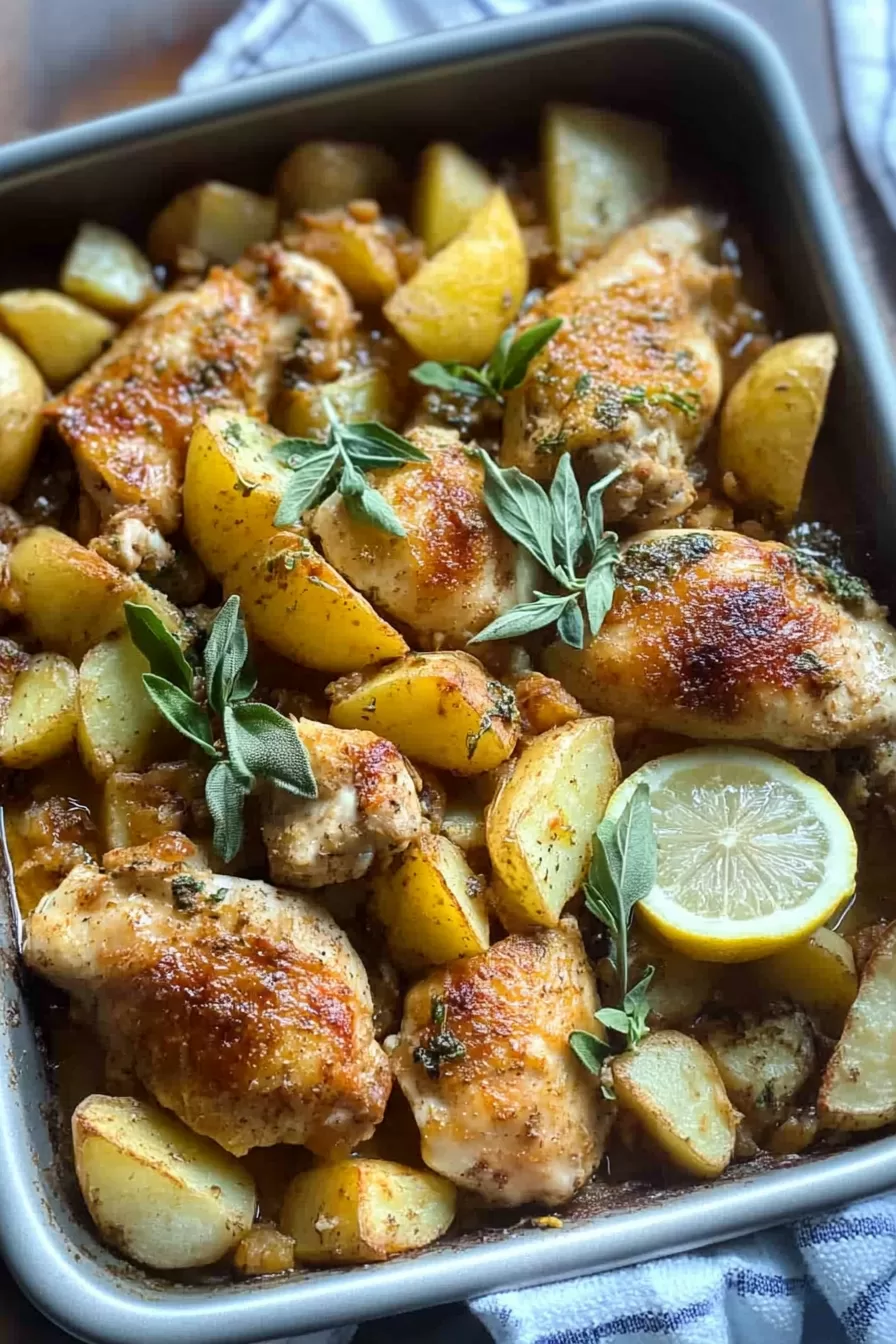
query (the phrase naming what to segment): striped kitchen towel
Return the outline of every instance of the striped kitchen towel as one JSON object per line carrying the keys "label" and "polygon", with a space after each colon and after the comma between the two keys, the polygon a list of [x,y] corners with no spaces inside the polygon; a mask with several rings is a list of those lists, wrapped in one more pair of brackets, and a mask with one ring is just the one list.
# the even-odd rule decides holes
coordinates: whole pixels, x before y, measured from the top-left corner
{"label": "striped kitchen towel", "polygon": [[[497,1294],[470,1302],[471,1310],[499,1344],[652,1344],[664,1340],[685,1344],[887,1344],[896,1344],[896,1193],[765,1234],[758,1234],[700,1251],[539,1288]],[[551,6],[564,0],[247,0],[182,80],[182,88],[192,91],[426,32]],[[832,0],[833,21],[846,115],[856,151],[896,225],[896,0]],[[315,1344],[343,1344],[346,1331],[314,1335]]]}

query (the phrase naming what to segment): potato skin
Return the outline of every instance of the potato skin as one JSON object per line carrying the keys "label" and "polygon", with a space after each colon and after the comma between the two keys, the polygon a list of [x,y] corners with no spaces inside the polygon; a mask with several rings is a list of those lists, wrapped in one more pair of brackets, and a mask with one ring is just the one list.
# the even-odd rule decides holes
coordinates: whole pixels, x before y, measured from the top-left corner
{"label": "potato skin", "polygon": [[399,170],[395,160],[379,147],[364,143],[324,140],[301,143],[280,165],[276,178],[276,191],[282,215],[288,217],[299,211],[314,211],[340,208],[355,199],[364,198],[387,201],[394,195],[400,180]]}
{"label": "potato skin", "polygon": [[512,690],[492,678],[475,658],[460,652],[410,654],[355,685],[334,683],[328,690],[332,700],[329,721],[342,728],[365,728],[393,741],[410,759],[462,775],[474,775],[496,768],[512,754],[519,735],[517,710]]}
{"label": "potato skin", "polygon": [[35,456],[43,427],[42,410],[45,393],[43,380],[37,367],[21,349],[5,336],[0,335],[0,501],[9,502],[17,496],[23,485]]}
{"label": "potato skin", "polygon": [[733,473],[736,496],[747,501],[771,507],[784,519],[792,517],[799,508],[805,478],[825,408],[828,388],[837,355],[837,342],[830,332],[798,336],[771,346],[747,369],[731,391],[722,410],[718,456],[721,473]]}
{"label": "potato skin", "polygon": [[96,358],[117,333],[118,327],[109,319],[67,296],[52,290],[21,289],[3,293],[0,297],[0,320],[22,345],[51,385],[60,388],[78,375]]}
{"label": "potato skin", "polygon": [[826,1067],[819,1094],[818,1109],[822,1128],[852,1131],[876,1129],[896,1120],[896,1070],[893,1063],[896,1056],[896,925],[896,921],[887,927],[864,970],[856,999],[849,1011],[843,1033]]}

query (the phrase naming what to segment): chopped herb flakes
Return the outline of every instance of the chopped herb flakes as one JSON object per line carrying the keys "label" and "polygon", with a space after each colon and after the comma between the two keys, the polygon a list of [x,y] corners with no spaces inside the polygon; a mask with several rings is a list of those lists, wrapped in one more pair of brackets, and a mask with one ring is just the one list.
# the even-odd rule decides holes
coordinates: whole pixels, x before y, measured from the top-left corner
{"label": "chopped herb flakes", "polygon": [[490,680],[487,684],[488,691],[493,701],[493,705],[482,717],[476,731],[468,734],[466,738],[467,758],[472,759],[480,740],[490,729],[495,720],[513,723],[519,719],[519,713],[513,691],[498,681]]}
{"label": "chopped herb flakes", "polygon": [[617,583],[638,601],[648,597],[653,586],[673,578],[683,566],[699,562],[713,551],[714,539],[706,533],[696,532],[667,535],[654,541],[634,542],[624,552],[617,571]]}
{"label": "chopped herb flakes", "polygon": [[171,884],[172,899],[175,907],[183,911],[195,911],[197,898],[204,894],[204,885],[196,878],[187,874],[182,874],[173,878]]}
{"label": "chopped herb flakes", "polygon": [[437,1080],[440,1076],[442,1062],[463,1058],[465,1054],[465,1046],[450,1030],[447,1025],[447,1009],[444,999],[435,994],[431,1001],[431,1020],[433,1029],[426,1044],[417,1046],[413,1052],[413,1061],[422,1066],[430,1079]]}

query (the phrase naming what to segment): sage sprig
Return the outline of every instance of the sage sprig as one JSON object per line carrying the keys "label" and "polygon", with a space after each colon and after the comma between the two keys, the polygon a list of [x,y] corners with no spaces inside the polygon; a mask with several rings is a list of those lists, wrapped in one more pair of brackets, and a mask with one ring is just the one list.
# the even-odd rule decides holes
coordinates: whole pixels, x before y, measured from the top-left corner
{"label": "sage sprig", "polygon": [[304,511],[316,505],[335,488],[342,495],[349,513],[354,519],[399,537],[407,534],[389,502],[366,480],[365,472],[378,468],[395,469],[408,462],[427,462],[427,455],[404,437],[376,421],[344,423],[338,417],[325,397],[323,402],[329,421],[329,431],[325,441],[288,437],[274,446],[274,455],[294,472],[283,495],[274,521],[277,526],[287,526],[296,522]]}
{"label": "sage sprig", "polygon": [[534,557],[559,587],[560,593],[536,592],[535,600],[518,606],[495,620],[468,642],[515,638],[556,623],[559,639],[575,648],[583,648],[586,620],[590,634],[595,636],[612,604],[616,570],[620,556],[617,534],[604,531],[602,493],[622,472],[618,468],[590,487],[583,505],[568,452],[562,456],[549,491],[516,468],[499,468],[485,451],[478,450],[485,471],[484,496],[488,509],[500,528]]}
{"label": "sage sprig", "polygon": [[657,859],[649,790],[642,782],[634,790],[617,822],[604,819],[594,834],[591,864],[583,889],[587,908],[606,926],[611,936],[610,958],[620,989],[621,1006],[600,1008],[595,1017],[621,1042],[618,1047],[590,1032],[574,1031],[569,1038],[570,1047],[583,1064],[598,1076],[607,1058],[620,1050],[635,1049],[648,1032],[647,1021],[649,1010],[647,992],[654,973],[654,966],[649,966],[635,986],[629,986],[628,931],[634,905],[650,894],[656,880]]}
{"label": "sage sprig", "polygon": [[243,803],[260,776],[301,797],[314,798],[318,791],[307,753],[291,722],[268,705],[250,701],[256,682],[238,595],[231,596],[218,613],[208,636],[203,657],[205,696],[197,694],[197,678],[177,641],[151,608],[137,603],[123,604],[131,640],[149,662],[150,670],[142,676],[145,690],[167,721],[215,762],[206,780],[205,796],[213,822],[213,846],[225,863],[234,858],[243,841]]}
{"label": "sage sprig", "polygon": [[516,328],[510,327],[504,331],[488,361],[479,368],[455,362],[426,361],[412,370],[411,375],[418,383],[456,394],[482,399],[493,399],[503,404],[504,393],[519,386],[525,378],[530,362],[547,344],[562,325],[562,318],[551,318],[529,327],[518,336],[514,334]]}

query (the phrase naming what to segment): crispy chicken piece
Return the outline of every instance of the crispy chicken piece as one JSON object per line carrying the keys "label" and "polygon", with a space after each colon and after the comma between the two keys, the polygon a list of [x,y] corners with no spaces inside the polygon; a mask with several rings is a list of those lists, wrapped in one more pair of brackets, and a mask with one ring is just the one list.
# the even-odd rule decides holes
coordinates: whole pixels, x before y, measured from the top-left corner
{"label": "crispy chicken piece", "polygon": [[718,407],[722,383],[721,362],[712,331],[711,287],[718,271],[702,254],[716,233],[710,217],[693,208],[657,216],[620,236],[600,259],[585,263],[571,280],[554,290],[530,310],[526,325],[552,317],[562,317],[564,325],[531,364],[525,383],[509,395],[500,460],[542,480],[551,478],[561,452],[573,452],[578,475],[590,483],[619,466],[624,472],[603,499],[608,521],[624,520],[639,527],[655,526],[684,512],[697,496],[689,465]]}
{"label": "crispy chicken piece", "polygon": [[[567,1200],[585,1183],[600,1160],[611,1119],[594,1082],[567,1045],[571,1030],[595,1030],[594,1013],[600,1004],[576,922],[566,917],[557,929],[506,937],[485,953],[462,959],[432,973],[408,992],[400,1035],[386,1040],[395,1077],[412,1107],[421,1133],[421,1153],[427,1165],[492,1203],[511,1206],[532,1202],[555,1205]],[[446,1032],[463,1048],[461,1057],[433,1041]],[[444,1006],[444,1025],[433,1021]]]}
{"label": "crispy chicken piece", "polygon": [[133,505],[117,511],[103,523],[100,534],[89,541],[89,547],[125,574],[132,574],[142,569],[147,573],[157,573],[174,563],[175,552],[154,523],[150,511],[143,505]]}
{"label": "crispy chicken piece", "polygon": [[483,466],[469,455],[456,432],[432,427],[415,427],[407,437],[430,457],[430,464],[409,464],[394,471],[370,472],[370,480],[391,505],[406,530],[404,539],[352,520],[339,493],[331,494],[314,513],[313,524],[327,560],[389,616],[410,627],[419,645],[459,647],[499,615],[531,597],[537,571],[532,561],[494,524],[483,499]]}
{"label": "crispy chicken piece", "polygon": [[600,631],[581,652],[555,643],[546,653],[547,668],[589,709],[644,726],[701,738],[749,740],[795,749],[828,749],[867,743],[880,736],[892,737],[896,721],[896,631],[887,623],[885,611],[863,595],[861,582],[804,564],[794,550],[775,542],[760,542],[735,532],[684,530],[641,534],[624,549],[614,604]]}
{"label": "crispy chicken piece", "polygon": [[324,909],[294,893],[283,893],[265,883],[234,878],[189,867],[196,850],[184,837],[175,834],[136,849],[111,851],[104,859],[106,871],[82,864],[42,900],[26,923],[24,958],[30,967],[69,993],[95,1024],[115,1071],[135,1078],[189,1126],[239,1156],[256,1146],[303,1144],[320,1156],[346,1152],[370,1136],[382,1117],[390,1089],[388,1062],[374,1039],[371,998],[364,968],[345,936]]}
{"label": "crispy chicken piece", "polygon": [[304,799],[271,785],[264,799],[262,831],[274,880],[287,886],[308,889],[364,877],[377,855],[403,849],[426,828],[413,772],[395,745],[367,731],[341,729],[309,719],[299,719],[295,727],[308,752],[318,788],[316,799]]}

